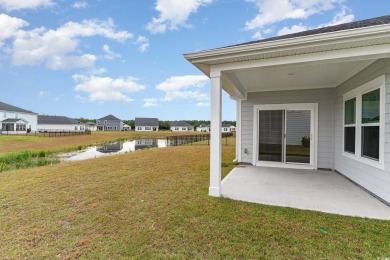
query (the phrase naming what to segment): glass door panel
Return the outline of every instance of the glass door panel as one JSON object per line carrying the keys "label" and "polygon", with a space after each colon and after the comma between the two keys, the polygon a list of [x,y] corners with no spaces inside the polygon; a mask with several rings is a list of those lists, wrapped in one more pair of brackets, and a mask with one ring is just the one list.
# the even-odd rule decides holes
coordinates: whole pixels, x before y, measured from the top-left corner
{"label": "glass door panel", "polygon": [[286,153],[285,157],[286,163],[297,163],[310,164],[311,123],[311,110],[286,110],[286,132],[285,147]]}
{"label": "glass door panel", "polygon": [[285,110],[259,110],[259,149],[258,160],[261,161],[284,162],[284,146],[283,142],[284,132],[284,124]]}

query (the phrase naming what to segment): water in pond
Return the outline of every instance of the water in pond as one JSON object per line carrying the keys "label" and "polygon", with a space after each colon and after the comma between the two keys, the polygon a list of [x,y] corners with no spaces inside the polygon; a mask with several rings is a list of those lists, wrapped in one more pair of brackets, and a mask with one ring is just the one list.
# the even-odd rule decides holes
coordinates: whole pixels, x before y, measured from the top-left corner
{"label": "water in pond", "polygon": [[83,151],[69,153],[64,155],[62,159],[64,161],[75,161],[96,158],[109,155],[121,154],[123,153],[132,152],[138,150],[157,147],[160,148],[167,147],[167,140],[163,139],[139,139],[139,140],[120,142],[115,142],[109,143],[103,146],[96,146],[90,147]]}

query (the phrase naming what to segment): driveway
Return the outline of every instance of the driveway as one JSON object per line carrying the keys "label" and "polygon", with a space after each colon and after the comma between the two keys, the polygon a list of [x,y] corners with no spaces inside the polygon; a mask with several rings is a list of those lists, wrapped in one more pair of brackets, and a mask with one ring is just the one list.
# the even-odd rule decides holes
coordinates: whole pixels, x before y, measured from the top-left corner
{"label": "driveway", "polygon": [[390,220],[390,207],[380,201],[356,185],[337,173],[330,171],[322,171],[275,168],[248,166],[238,166],[229,173],[222,182],[222,196],[233,199],[269,205],[288,207],[311,210],[350,216],[354,216],[378,219],[385,219]]}

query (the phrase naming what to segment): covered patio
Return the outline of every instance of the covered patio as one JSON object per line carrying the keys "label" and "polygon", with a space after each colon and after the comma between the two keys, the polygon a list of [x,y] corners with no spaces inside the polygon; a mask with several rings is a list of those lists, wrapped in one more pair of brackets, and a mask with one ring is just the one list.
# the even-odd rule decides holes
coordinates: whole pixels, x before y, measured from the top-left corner
{"label": "covered patio", "polygon": [[390,207],[385,204],[367,192],[336,172],[330,171],[259,167],[247,165],[240,165],[232,170],[222,181],[222,197],[251,202],[269,205],[295,208],[307,210],[312,210],[343,215],[377,219],[381,219],[390,220]]}

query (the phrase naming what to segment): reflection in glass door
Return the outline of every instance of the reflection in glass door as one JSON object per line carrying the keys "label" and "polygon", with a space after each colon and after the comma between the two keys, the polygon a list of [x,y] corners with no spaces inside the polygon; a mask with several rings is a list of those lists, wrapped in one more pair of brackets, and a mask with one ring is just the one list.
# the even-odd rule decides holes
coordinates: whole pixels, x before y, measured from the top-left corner
{"label": "reflection in glass door", "polygon": [[258,138],[259,142],[258,161],[273,162],[303,164],[311,164],[311,146],[312,114],[312,110],[290,110],[286,109],[284,110],[259,110],[259,133]]}
{"label": "reflection in glass door", "polygon": [[285,140],[286,152],[285,159],[286,163],[301,163],[310,164],[310,142],[311,136],[310,132],[311,128],[311,115],[310,110],[288,110],[286,113],[286,131]]}
{"label": "reflection in glass door", "polygon": [[282,162],[284,161],[283,154],[283,146],[284,120],[285,110],[260,110],[259,113],[259,161],[265,161]]}

